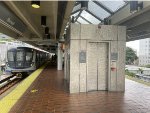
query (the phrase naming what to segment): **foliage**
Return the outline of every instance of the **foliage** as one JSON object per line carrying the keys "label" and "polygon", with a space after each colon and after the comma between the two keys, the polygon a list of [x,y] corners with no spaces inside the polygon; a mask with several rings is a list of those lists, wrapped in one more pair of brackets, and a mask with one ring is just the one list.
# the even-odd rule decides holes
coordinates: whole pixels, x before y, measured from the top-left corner
{"label": "foliage", "polygon": [[135,60],[139,59],[138,58],[135,51],[131,48],[130,47],[126,47],[126,64],[133,64]]}
{"label": "foliage", "polygon": [[135,77],[135,73],[129,72],[127,68],[125,71],[126,76],[127,75],[133,77]]}
{"label": "foliage", "polygon": [[143,74],[143,69],[139,68],[140,73]]}
{"label": "foliage", "polygon": [[131,80],[145,85],[150,86],[150,82],[146,82],[141,79],[135,77],[125,76],[126,78]]}
{"label": "foliage", "polygon": [[15,40],[13,39],[4,39],[0,38],[0,42],[5,41],[6,42],[10,42]]}
{"label": "foliage", "polygon": [[147,68],[150,68],[150,64],[144,66]]}

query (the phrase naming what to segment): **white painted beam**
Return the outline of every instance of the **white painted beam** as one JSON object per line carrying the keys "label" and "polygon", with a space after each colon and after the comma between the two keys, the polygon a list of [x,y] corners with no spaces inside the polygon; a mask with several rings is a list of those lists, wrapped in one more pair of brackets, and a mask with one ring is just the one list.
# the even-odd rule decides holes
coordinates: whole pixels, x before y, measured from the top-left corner
{"label": "white painted beam", "polygon": [[62,37],[65,30],[65,28],[67,24],[68,21],[69,23],[70,16],[74,6],[75,2],[76,1],[68,1],[67,4],[65,13],[63,22],[61,30],[60,37]]}
{"label": "white painted beam", "polygon": [[20,2],[14,1],[5,1],[5,3],[16,15],[20,17],[23,22],[28,26],[30,30],[34,32],[38,37],[42,38],[42,36],[38,28],[34,23],[34,19],[33,21],[29,14],[28,9],[25,9],[24,4]]}
{"label": "white painted beam", "polygon": [[146,11],[148,12],[145,12],[135,17],[134,17],[131,19],[121,24],[122,25],[128,26],[126,27],[128,28],[132,28],[140,25],[146,23],[150,22],[150,11]]}
{"label": "white painted beam", "polygon": [[111,24],[119,25],[120,24],[128,20],[132,19],[132,18],[141,14],[149,10],[150,10],[150,1],[143,1],[143,9],[132,14],[131,12],[130,14],[130,4],[127,5],[120,10],[110,17],[109,16],[109,20],[111,20]]}

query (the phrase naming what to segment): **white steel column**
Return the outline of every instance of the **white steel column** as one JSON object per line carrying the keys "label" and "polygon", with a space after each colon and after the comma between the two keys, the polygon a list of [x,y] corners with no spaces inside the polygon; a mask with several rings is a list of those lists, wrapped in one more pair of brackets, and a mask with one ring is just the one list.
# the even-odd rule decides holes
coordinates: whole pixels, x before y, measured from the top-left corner
{"label": "white steel column", "polygon": [[58,50],[57,63],[57,70],[62,70],[62,56],[61,43],[58,43]]}

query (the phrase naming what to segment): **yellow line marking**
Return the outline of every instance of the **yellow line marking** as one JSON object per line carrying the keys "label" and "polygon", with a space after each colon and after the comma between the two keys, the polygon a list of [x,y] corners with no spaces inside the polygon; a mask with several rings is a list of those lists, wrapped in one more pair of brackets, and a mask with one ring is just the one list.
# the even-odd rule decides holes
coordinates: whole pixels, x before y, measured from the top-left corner
{"label": "yellow line marking", "polygon": [[8,113],[15,104],[25,92],[30,86],[33,82],[39,75],[44,69],[45,68],[47,64],[44,65],[35,71],[22,82],[10,93],[2,99],[0,101],[0,113]]}
{"label": "yellow line marking", "polygon": [[30,91],[31,93],[35,93],[39,90],[34,89]]}

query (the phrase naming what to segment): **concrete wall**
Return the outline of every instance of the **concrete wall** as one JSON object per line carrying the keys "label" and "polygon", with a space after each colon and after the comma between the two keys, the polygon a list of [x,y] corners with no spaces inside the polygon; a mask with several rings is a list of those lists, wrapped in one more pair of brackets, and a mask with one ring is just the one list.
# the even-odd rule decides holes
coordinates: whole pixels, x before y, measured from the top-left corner
{"label": "concrete wall", "polygon": [[[111,91],[124,91],[125,87],[125,80],[124,75],[125,75],[124,71],[125,63],[125,52],[126,32],[126,28],[122,26],[106,25],[102,25],[98,27],[97,25],[87,25],[71,24],[70,31],[70,72],[69,76],[70,80],[70,93],[86,92],[90,91],[89,89],[89,85],[95,89],[92,90],[101,90],[100,86],[105,85],[101,83],[103,83],[107,81],[106,87],[107,86],[106,90]],[[98,62],[102,61],[105,58],[101,58],[101,54],[99,54],[102,50],[96,48],[100,46],[97,45],[101,45],[103,44],[107,44],[109,49],[105,52],[108,52],[108,61],[106,64],[102,63],[100,64],[100,68],[102,64],[103,66],[108,68],[102,68],[100,69],[108,72],[100,78],[106,77],[104,78],[106,79],[101,79],[104,81],[99,82],[100,77],[97,76],[100,76],[96,73],[96,68],[95,69],[94,65],[96,66],[96,62],[100,63]],[[86,54],[86,62],[83,63],[79,62],[79,53],[81,52],[85,52]],[[116,62],[115,67],[116,65],[116,70],[111,70],[112,60],[113,62],[113,66],[115,61]],[[96,80],[91,83],[92,84],[89,83],[90,79],[91,77],[91,80]],[[113,60],[114,55],[114,53],[117,58],[116,60]],[[91,43],[95,43],[95,47],[94,46],[90,46]],[[92,69],[93,71],[94,72],[90,73],[89,69]],[[89,47],[93,47],[93,49],[89,49]],[[100,58],[100,61],[96,61]],[[91,52],[92,50],[93,54]]]}

